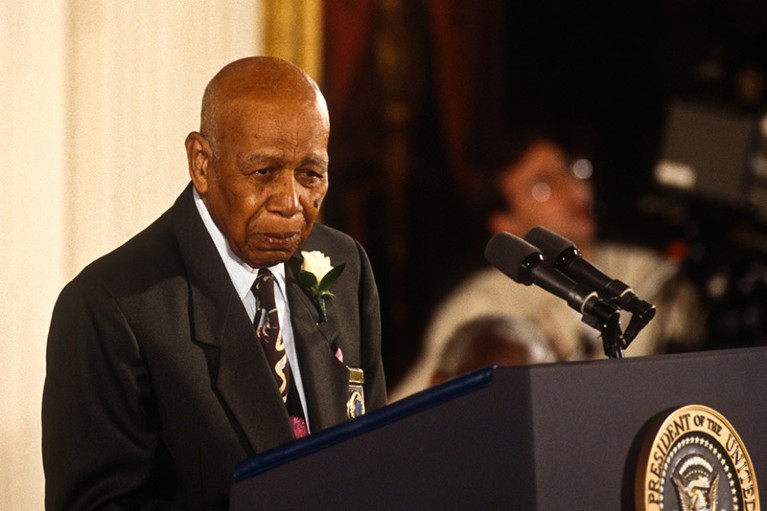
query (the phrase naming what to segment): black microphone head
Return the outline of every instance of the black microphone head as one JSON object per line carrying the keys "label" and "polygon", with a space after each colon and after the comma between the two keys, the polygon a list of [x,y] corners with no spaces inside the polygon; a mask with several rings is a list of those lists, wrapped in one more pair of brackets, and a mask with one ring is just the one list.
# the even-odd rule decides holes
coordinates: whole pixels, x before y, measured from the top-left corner
{"label": "black microphone head", "polygon": [[561,263],[560,259],[564,257],[580,256],[580,252],[572,241],[542,226],[537,226],[530,230],[525,236],[525,240],[538,248],[546,259],[552,264],[556,266]]}
{"label": "black microphone head", "polygon": [[543,257],[538,249],[519,237],[507,232],[500,232],[493,236],[486,245],[485,254],[486,260],[516,282],[529,286],[532,282],[531,268],[543,261]]}

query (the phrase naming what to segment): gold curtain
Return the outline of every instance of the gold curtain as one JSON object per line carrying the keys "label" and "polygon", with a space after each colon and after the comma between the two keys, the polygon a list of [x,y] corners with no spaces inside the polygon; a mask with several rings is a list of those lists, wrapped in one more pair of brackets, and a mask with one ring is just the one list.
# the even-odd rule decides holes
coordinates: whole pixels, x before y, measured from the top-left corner
{"label": "gold curtain", "polygon": [[323,36],[322,21],[322,0],[296,0],[292,1],[278,0],[264,0],[265,35],[264,46],[267,55],[283,58],[294,63],[308,72],[321,85],[322,73],[322,40]]}

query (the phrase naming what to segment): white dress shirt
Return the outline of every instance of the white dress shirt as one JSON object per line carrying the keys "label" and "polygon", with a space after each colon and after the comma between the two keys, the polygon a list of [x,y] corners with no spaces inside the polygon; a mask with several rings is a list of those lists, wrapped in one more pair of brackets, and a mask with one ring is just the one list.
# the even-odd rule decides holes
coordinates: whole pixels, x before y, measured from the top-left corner
{"label": "white dress shirt", "polygon": [[[214,222],[197,190],[193,190],[195,204],[205,226],[213,241],[241,301],[251,321],[255,320],[256,300],[251,288],[258,274],[258,270],[250,267],[232,252],[222,232]],[[269,268],[275,278],[277,285],[275,289],[275,299],[278,311],[281,332],[289,362],[292,377],[296,386],[309,430],[309,422],[301,375],[294,343],[294,336],[290,319],[290,310],[286,292],[284,262]]]}

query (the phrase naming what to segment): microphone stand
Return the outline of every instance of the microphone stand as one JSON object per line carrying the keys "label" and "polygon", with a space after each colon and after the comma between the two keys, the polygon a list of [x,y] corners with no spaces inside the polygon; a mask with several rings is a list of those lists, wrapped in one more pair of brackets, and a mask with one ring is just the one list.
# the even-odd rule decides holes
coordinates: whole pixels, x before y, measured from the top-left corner
{"label": "microphone stand", "polygon": [[635,297],[634,297],[629,307],[624,308],[632,312],[632,317],[624,333],[628,343],[630,343],[645,326],[654,318],[656,310],[654,305],[642,301]]}
{"label": "microphone stand", "polygon": [[646,304],[645,308],[641,309],[633,306],[634,312],[625,333],[621,331],[619,306],[615,305],[614,300],[609,300],[612,312],[608,314],[603,313],[598,315],[584,313],[582,319],[584,323],[600,331],[605,355],[609,358],[624,358],[623,352],[637,335],[653,318],[655,314],[655,307],[650,304]]}
{"label": "microphone stand", "polygon": [[603,343],[604,354],[609,358],[624,358],[623,350],[629,345],[623,334],[620,327],[620,315],[618,309],[614,307],[614,312],[608,316],[601,319],[591,314],[583,314],[582,321],[586,324],[600,331]]}

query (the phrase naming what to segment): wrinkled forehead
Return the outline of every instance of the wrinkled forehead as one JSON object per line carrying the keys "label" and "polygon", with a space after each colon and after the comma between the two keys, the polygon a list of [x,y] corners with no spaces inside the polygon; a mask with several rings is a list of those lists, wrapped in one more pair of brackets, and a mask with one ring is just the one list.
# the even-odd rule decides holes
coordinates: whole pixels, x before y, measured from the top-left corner
{"label": "wrinkled forehead", "polygon": [[285,129],[295,128],[299,130],[307,130],[315,133],[322,131],[329,132],[329,122],[327,110],[323,103],[316,98],[302,98],[294,96],[282,97],[255,95],[233,98],[219,108],[220,117],[215,124],[220,129],[229,129],[236,128],[250,129],[256,126],[268,126],[274,124],[280,125]]}
{"label": "wrinkled forehead", "polygon": [[246,79],[229,80],[214,88],[215,93],[213,97],[221,101],[237,99],[241,100],[246,99],[270,101],[289,101],[316,102],[322,95],[315,84],[303,75],[292,75],[265,76],[267,77],[256,76]]}

